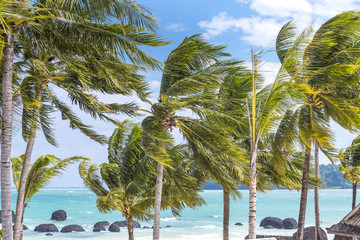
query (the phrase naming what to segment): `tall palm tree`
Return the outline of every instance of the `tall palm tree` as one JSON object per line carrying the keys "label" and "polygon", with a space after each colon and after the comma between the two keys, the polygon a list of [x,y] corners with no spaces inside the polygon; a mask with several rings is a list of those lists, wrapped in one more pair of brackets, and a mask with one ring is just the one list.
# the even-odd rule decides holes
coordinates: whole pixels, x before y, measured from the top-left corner
{"label": "tall palm tree", "polygon": [[[296,57],[293,65],[288,66],[287,71],[290,76],[298,73],[292,82],[293,86],[291,92],[293,106],[286,111],[282,127],[286,127],[288,131],[281,137],[278,146],[280,148],[290,144],[294,144],[294,139],[298,138],[305,148],[305,162],[303,176],[303,182],[300,206],[298,232],[297,238],[302,240],[303,236],[306,206],[309,165],[312,145],[316,145],[315,150],[317,156],[318,148],[323,151],[328,158],[334,159],[335,153],[332,134],[329,124],[330,118],[345,128],[353,131],[357,129],[358,123],[357,99],[354,90],[358,88],[357,76],[358,72],[355,68],[357,59],[357,55],[354,51],[353,33],[351,29],[358,24],[359,18],[351,13],[343,13],[335,17],[320,27],[312,39],[310,34],[303,35],[302,47]],[[294,23],[288,22],[280,32],[277,43],[281,43],[282,47],[277,47],[278,55],[281,61],[293,56],[288,51],[299,45],[298,37],[295,41]],[[317,226],[317,239],[319,236],[319,226]],[[348,68],[354,70],[349,72]]]}
{"label": "tall palm tree", "polygon": [[[19,87],[15,89],[22,101],[23,108],[22,115],[22,131],[24,139],[27,143],[23,164],[22,172],[19,184],[19,188],[16,219],[14,231],[16,238],[19,225],[23,214],[22,203],[24,201],[26,180],[29,169],[32,152],[34,146],[37,129],[42,128],[46,139],[51,144],[56,145],[52,127],[51,114],[56,109],[62,113],[64,119],[69,120],[72,128],[77,129],[92,139],[102,144],[106,143],[106,138],[93,131],[90,126],[83,123],[70,109],[64,102],[57,97],[56,88],[64,90],[74,104],[79,105],[80,109],[92,115],[93,117],[112,122],[118,125],[120,124],[109,117],[105,114],[124,113],[131,115],[135,114],[135,104],[106,104],[99,101],[95,95],[91,93],[79,83],[79,74],[70,70],[67,64],[61,61],[55,61],[48,53],[38,50],[36,54],[29,50],[22,55],[24,59],[15,63],[18,74],[24,77]],[[137,68],[124,69],[124,63],[119,66],[123,71],[125,78],[127,74],[132,73],[133,79],[127,82],[120,78],[116,83],[122,87],[113,87],[112,92],[118,92],[124,94],[130,94],[134,89],[137,90],[139,95],[145,94],[144,90],[140,91],[141,88],[146,89],[146,84],[142,82],[141,77],[134,72]],[[99,74],[95,81],[110,81],[106,78],[101,79],[101,74]],[[108,67],[107,71],[116,70]],[[89,83],[94,80],[90,78]]]}
{"label": "tall palm tree", "polygon": [[353,140],[352,145],[344,150],[340,155],[340,160],[341,164],[339,167],[339,169],[343,176],[346,180],[351,182],[353,187],[352,204],[352,209],[354,209],[356,205],[356,197],[357,185],[360,181],[360,137],[358,137]]}
{"label": "tall palm tree", "polygon": [[[86,162],[82,162],[79,167],[79,172],[86,186],[98,196],[97,202],[97,206],[100,212],[106,213],[116,210],[120,211],[126,219],[128,230],[129,240],[134,240],[133,227],[133,219],[148,220],[152,218],[151,209],[154,202],[156,175],[156,162],[147,156],[142,146],[142,129],[137,125],[130,127],[127,123],[128,129],[120,128],[116,129],[110,139],[108,151],[109,155],[108,159],[110,163],[104,163],[99,166],[95,164],[90,165]],[[173,169],[166,168],[164,174],[166,180],[164,184],[165,191],[163,196],[164,200],[162,205],[163,209],[171,208],[174,214],[178,215],[181,209],[187,206],[194,207],[204,203],[202,199],[198,194],[201,188],[201,184],[193,174],[189,174],[191,165],[187,156],[186,149],[183,145],[171,146],[168,150],[172,159],[176,163]]]}
{"label": "tall palm tree", "polygon": [[[159,240],[159,235],[161,198],[164,166],[173,166],[165,145],[174,141],[170,131],[177,128],[184,137],[186,143],[191,150],[191,154],[196,162],[201,166],[201,169],[206,168],[212,176],[221,176],[223,172],[222,166],[227,154],[231,151],[228,140],[222,136],[217,132],[212,131],[213,122],[221,122],[228,117],[221,113],[216,106],[222,101],[217,98],[217,92],[224,77],[230,70],[234,68],[235,61],[221,61],[220,58],[228,56],[224,51],[224,47],[212,45],[203,40],[199,35],[194,35],[186,38],[177,48],[170,53],[165,63],[160,89],[159,101],[152,104],[150,115],[143,120],[142,125],[144,131],[143,136],[143,143],[146,153],[152,158],[158,162],[157,171],[157,178],[154,214],[154,221],[153,240]],[[191,112],[194,117],[188,117],[188,114],[181,114],[185,111]]]}
{"label": "tall palm tree", "polygon": [[26,11],[25,8],[26,2],[8,1],[4,1],[0,4],[1,18],[1,45],[2,75],[1,107],[2,113],[1,146],[1,198],[2,220],[2,227],[3,231],[2,236],[4,240],[12,240],[12,226],[11,199],[11,169],[10,165],[11,151],[13,117],[12,87],[13,73],[14,45],[14,39],[19,30],[25,26],[28,21],[30,22],[35,20],[41,18],[41,14],[34,14],[38,9],[26,6]]}
{"label": "tall palm tree", "polygon": [[[70,94],[71,101],[79,104],[81,108],[93,115],[103,119],[112,120],[98,114],[105,109],[114,113],[115,105],[102,105],[90,94],[81,94],[81,91],[93,90],[108,93],[130,94],[129,88],[138,92],[145,91],[140,82],[132,81],[128,82],[128,78],[140,79],[136,73],[138,67],[128,65],[124,63],[126,58],[137,64],[154,68],[159,66],[158,62],[139,49],[139,45],[159,46],[167,43],[159,38],[154,31],[157,25],[154,17],[148,9],[131,1],[114,1],[103,5],[102,1],[83,3],[75,1],[70,3],[44,2],[31,2],[44,12],[46,18],[32,27],[21,28],[16,40],[22,48],[21,54],[27,59],[29,52],[24,48],[36,49],[41,56],[35,56],[51,59],[55,58],[59,67],[59,61],[66,67],[68,72],[73,72],[74,77],[66,78],[76,81],[73,86],[74,93]],[[35,136],[34,131],[40,107],[32,110],[34,118],[33,122],[27,130],[28,147],[23,170],[23,176],[20,186],[18,201],[19,210],[16,216],[14,239],[19,239],[21,228],[19,224],[22,215],[21,206],[26,176],[28,170],[33,142]],[[52,98],[56,103],[57,107],[64,109],[63,113],[68,119],[72,118],[72,127],[77,128],[96,139],[103,142],[105,138],[101,139],[77,118],[66,108],[60,100]],[[38,103],[41,98],[42,84],[38,81],[36,89]],[[51,63],[41,65],[37,61],[37,71],[46,71]],[[94,112],[91,107],[98,109],[98,113]],[[109,18],[114,24],[108,25]],[[84,74],[85,70],[94,75]],[[33,45],[25,46],[27,42]],[[86,36],[93,36],[88,40]],[[38,59],[43,63],[45,59]],[[34,54],[29,55],[34,59]],[[51,80],[57,80],[54,76]],[[54,139],[50,139],[53,144]]]}

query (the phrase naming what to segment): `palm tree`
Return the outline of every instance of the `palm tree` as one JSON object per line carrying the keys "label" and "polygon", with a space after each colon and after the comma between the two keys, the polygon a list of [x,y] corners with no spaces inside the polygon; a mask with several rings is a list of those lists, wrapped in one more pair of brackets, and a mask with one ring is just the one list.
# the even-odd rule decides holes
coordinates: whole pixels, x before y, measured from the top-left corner
{"label": "palm tree", "polygon": [[[23,205],[24,210],[34,195],[50,184],[52,178],[61,175],[67,167],[69,165],[78,161],[83,160],[88,160],[87,158],[79,156],[70,157],[62,160],[58,158],[53,155],[46,155],[38,158],[30,167],[29,173],[26,182],[24,198]],[[17,190],[19,190],[19,186],[25,155],[21,155],[20,157],[11,157],[12,166],[12,170],[13,182]],[[21,226],[23,221],[23,217],[21,220]]]}
{"label": "palm tree", "polygon": [[[57,95],[54,91],[57,89],[61,89],[68,93],[70,100],[84,111],[90,114],[94,117],[120,125],[120,124],[105,114],[123,113],[134,116],[136,105],[132,103],[126,104],[105,104],[98,100],[96,96],[81,85],[81,77],[88,76],[90,71],[82,74],[72,71],[69,67],[68,62],[64,62],[60,60],[55,60],[46,52],[38,50],[36,54],[32,51],[24,49],[23,60],[15,63],[18,75],[24,76],[18,89],[15,88],[15,92],[18,92],[23,104],[22,123],[23,136],[27,144],[19,186],[18,202],[17,206],[17,221],[14,230],[16,236],[19,221],[22,217],[23,213],[21,206],[25,192],[25,185],[28,172],[37,129],[41,127],[48,142],[54,145],[56,145],[52,128],[51,114],[56,109],[62,113],[64,119],[69,120],[72,128],[77,129],[92,139],[102,144],[106,143],[106,138],[93,131],[90,126],[83,123]],[[115,86],[111,89],[111,93],[116,92],[125,95],[130,94],[135,90],[140,96],[145,94],[146,85],[143,81],[141,76],[136,73],[137,68],[123,63],[105,68],[109,72],[122,69],[123,78],[117,78],[117,80],[112,80]],[[100,72],[96,78],[88,78],[88,85],[92,84],[94,85],[99,81],[111,81],[111,79],[103,77]],[[127,79],[127,75],[132,75],[132,79]],[[104,54],[104,61],[106,58],[106,54]],[[112,63],[117,63],[114,59]],[[106,89],[102,92],[108,92]]]}
{"label": "palm tree", "polygon": [[352,145],[344,150],[344,152],[341,152],[340,156],[340,160],[341,164],[339,167],[340,172],[343,174],[344,179],[351,182],[353,186],[352,207],[352,209],[354,209],[356,205],[356,197],[357,185],[360,181],[360,144],[359,146],[360,141],[360,137],[358,137],[353,140]]}
{"label": "palm tree", "polygon": [[1,200],[2,218],[3,240],[12,240],[12,224],[11,201],[11,169],[10,165],[13,116],[12,90],[13,70],[14,48],[14,39],[20,28],[24,26],[26,22],[35,20],[42,16],[39,14],[33,14],[37,10],[34,8],[28,7],[26,11],[24,9],[25,3],[10,1],[3,1],[0,6],[1,16],[1,40],[2,80],[1,104],[2,116],[1,143]]}
{"label": "palm tree", "polygon": [[[222,101],[218,99],[217,92],[222,80],[229,70],[234,68],[235,61],[221,61],[220,58],[228,56],[224,51],[224,47],[211,45],[205,41],[198,35],[194,35],[186,38],[176,49],[171,52],[165,63],[160,90],[159,101],[152,104],[150,115],[143,120],[142,125],[144,131],[143,136],[143,144],[146,152],[150,157],[158,162],[157,171],[157,178],[154,213],[154,221],[153,240],[159,240],[160,212],[162,188],[164,166],[172,166],[172,161],[165,147],[168,144],[174,141],[170,131],[176,127],[183,136],[191,151],[192,158],[201,166],[201,169],[207,169],[211,176],[221,176],[224,171],[221,167],[226,160],[226,156],[231,150],[227,140],[217,132],[212,131],[213,122],[220,122],[227,118],[224,114],[220,112],[216,106]],[[194,117],[189,117],[178,115],[185,111],[191,112]]]}
{"label": "palm tree", "polygon": [[[285,25],[279,34],[277,43],[282,45],[277,47],[278,55],[281,61],[291,58],[295,60],[287,69],[288,74],[293,77],[291,93],[293,104],[285,113],[281,128],[287,128],[286,132],[280,133],[278,148],[294,144],[298,138],[305,149],[305,162],[303,174],[303,183],[301,197],[297,238],[302,240],[305,218],[309,165],[312,145],[316,145],[315,150],[317,156],[319,147],[330,160],[334,159],[335,153],[332,134],[329,124],[330,118],[345,128],[354,131],[358,126],[357,100],[354,91],[357,87],[356,77],[358,73],[354,69],[357,59],[356,55],[353,51],[353,36],[350,29],[358,24],[359,19],[351,13],[345,13],[337,16],[322,25],[313,38],[306,31],[295,40],[294,24],[290,22]],[[290,51],[297,45],[302,46],[295,57]],[[349,72],[345,70],[350,68],[355,71]],[[319,233],[319,224],[317,224],[317,233]],[[348,25],[345,29],[343,24]],[[317,216],[317,223],[320,223]]]}
{"label": "palm tree", "polygon": [[[116,129],[110,139],[108,151],[109,155],[108,159],[110,163],[104,163],[99,166],[95,164],[90,165],[86,162],[82,162],[79,167],[79,172],[86,186],[98,196],[97,202],[97,206],[100,212],[107,213],[114,210],[120,211],[126,219],[128,230],[129,240],[134,240],[133,227],[133,219],[148,220],[152,217],[151,210],[154,202],[156,175],[156,162],[147,156],[142,146],[142,130],[137,124],[131,127],[127,124],[128,129],[120,128]],[[176,164],[173,169],[166,168],[164,174],[166,180],[164,184],[164,194],[163,209],[171,208],[175,215],[179,215],[181,209],[187,206],[194,207],[204,203],[202,199],[198,194],[201,188],[201,182],[198,181],[194,174],[188,174],[191,169],[191,163],[187,158],[187,150],[183,145],[179,145],[168,148],[171,157]]]}
{"label": "palm tree", "polygon": [[[54,2],[34,2],[33,4],[43,11],[48,18],[37,23],[34,27],[21,29],[20,33],[17,38],[17,42],[21,45],[20,53],[27,59],[31,58],[30,67],[26,71],[32,79],[21,85],[33,84],[37,95],[34,101],[39,103],[45,88],[49,94],[48,84],[50,80],[61,82],[60,87],[72,85],[73,92],[69,96],[72,101],[79,104],[82,109],[99,118],[113,121],[99,112],[106,110],[115,113],[120,109],[115,105],[105,105],[100,103],[93,94],[81,93],[91,90],[113,94],[129,94],[135,90],[138,94],[143,95],[146,88],[141,78],[136,72],[140,67],[123,63],[126,58],[139,65],[155,68],[159,66],[158,62],[139,49],[139,45],[159,46],[168,43],[160,39],[154,32],[157,24],[150,11],[132,1],[115,1],[115,4],[107,4],[100,8],[104,4],[91,2],[86,3],[72,2],[58,4]],[[18,197],[18,208],[15,224],[15,239],[19,238],[21,228],[19,224],[22,215],[21,206],[26,176],[30,161],[37,119],[40,113],[40,106],[28,107],[26,120],[29,120],[29,111],[34,117],[26,130],[25,138],[28,143],[24,164],[22,181],[20,181],[20,189]],[[85,125],[58,99],[54,95],[48,94],[58,108],[62,108],[65,118],[70,119],[73,128],[77,128],[94,139],[104,143],[104,138],[95,134]],[[60,78],[50,75],[47,68],[51,66],[50,72],[61,65],[66,67],[68,75]],[[48,130],[45,135],[51,143],[55,143],[47,125],[43,123],[42,128]],[[132,105],[124,106],[121,111],[129,113],[126,107],[135,107]],[[113,25],[108,25],[108,19],[112,19]],[[33,76],[39,71],[41,76]],[[92,36],[92,39],[85,39],[86,36]],[[45,83],[43,90],[41,81]],[[34,64],[37,72],[34,72]],[[47,75],[46,81],[43,75]],[[35,81],[39,77],[43,79]],[[96,107],[98,112],[93,111]],[[73,85],[70,81],[75,81]],[[50,62],[54,59],[55,63]]]}

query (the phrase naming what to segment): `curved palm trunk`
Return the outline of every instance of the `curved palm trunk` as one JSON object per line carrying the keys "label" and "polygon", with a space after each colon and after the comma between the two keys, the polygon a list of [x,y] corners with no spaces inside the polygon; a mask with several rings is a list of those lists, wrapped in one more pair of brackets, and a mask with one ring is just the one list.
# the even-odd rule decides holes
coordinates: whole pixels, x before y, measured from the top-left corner
{"label": "curved palm trunk", "polygon": [[356,201],[357,187],[357,183],[355,182],[353,182],[353,187],[352,202],[352,209],[354,209],[356,205]]}
{"label": "curved palm trunk", "polygon": [[153,236],[153,240],[159,240],[160,238],[160,219],[161,203],[162,189],[163,179],[163,175],[164,165],[158,162],[157,171],[156,189],[155,196],[154,216]]}
{"label": "curved palm trunk", "polygon": [[[37,121],[39,117],[40,109],[40,105],[36,108],[33,116],[35,121],[31,124],[30,135],[27,144],[21,174],[19,182],[18,194],[17,198],[16,211],[14,229],[14,240],[22,240],[23,226],[22,222],[24,211],[26,182],[28,175],[30,167],[31,157],[33,150],[36,135],[37,127]],[[37,82],[36,89],[36,101],[40,104],[42,95],[42,84]]]}
{"label": "curved palm trunk", "polygon": [[[319,190],[318,186],[315,186],[314,191],[314,195],[315,221],[315,230],[316,228],[315,234],[316,234],[315,238],[316,240],[320,240],[321,239],[320,225],[320,219],[319,200]],[[320,178],[319,173],[319,148],[318,144],[315,144],[315,176],[318,178]]]}
{"label": "curved palm trunk", "polygon": [[132,216],[127,216],[126,219],[128,231],[129,240],[134,240],[133,224],[133,220]]}
{"label": "curved palm trunk", "polygon": [[297,240],[303,240],[304,234],[305,217],[307,200],[308,182],[309,169],[311,152],[311,143],[307,143],[309,144],[306,148],[305,153],[304,164],[302,182],[300,205],[298,223]]}
{"label": "curved palm trunk", "polygon": [[3,63],[2,86],[2,110],[3,114],[2,119],[1,148],[1,198],[2,220],[2,236],[3,240],[12,240],[13,235],[12,228],[11,196],[11,166],[10,162],[11,156],[12,132],[13,116],[12,88],[13,68],[14,46],[14,41],[13,30],[11,30],[5,38],[4,58]]}
{"label": "curved palm trunk", "polygon": [[229,240],[229,223],[230,205],[230,199],[229,192],[227,192],[224,188],[223,193],[223,202],[224,206],[223,217],[223,240]]}
{"label": "curved palm trunk", "polygon": [[249,193],[249,239],[256,239],[256,196],[257,176],[256,164],[257,158],[257,153],[256,148],[257,150],[257,144],[253,144],[256,145],[252,147],[252,150],[250,162],[250,172]]}

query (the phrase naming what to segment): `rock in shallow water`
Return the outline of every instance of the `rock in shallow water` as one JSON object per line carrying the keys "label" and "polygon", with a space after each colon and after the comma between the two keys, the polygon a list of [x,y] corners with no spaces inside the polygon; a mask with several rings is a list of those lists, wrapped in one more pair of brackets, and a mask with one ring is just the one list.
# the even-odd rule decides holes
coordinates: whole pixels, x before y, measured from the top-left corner
{"label": "rock in shallow water", "polygon": [[54,212],[53,211],[51,218],[51,220],[61,221],[65,221],[67,219],[67,215],[65,211],[63,210],[58,210]]}
{"label": "rock in shallow water", "polygon": [[236,226],[243,226],[243,224],[238,222],[239,223],[235,223]]}
{"label": "rock in shallow water", "polygon": [[[313,226],[309,227],[306,227],[304,230],[304,238],[302,239],[306,240],[310,240],[314,239],[315,233],[315,227]],[[320,232],[320,240],[328,240],[326,233],[322,228]],[[296,231],[293,235],[293,239],[296,239],[297,233]]]}
{"label": "rock in shallow water", "polygon": [[284,229],[297,229],[298,225],[297,220],[293,218],[287,218],[282,221],[282,225]]}
{"label": "rock in shallow water", "polygon": [[52,224],[41,224],[37,226],[36,226],[34,230],[34,231],[41,232],[59,232],[58,227],[57,229],[56,225]]}
{"label": "rock in shallow water", "polygon": [[[115,224],[119,227],[127,227],[127,223],[124,219],[124,221],[117,221],[112,224]],[[141,226],[137,221],[133,221],[133,228],[141,228]]]}
{"label": "rock in shallow water", "polygon": [[112,232],[120,232],[120,228],[116,222],[112,223],[109,227],[109,231]]}
{"label": "rock in shallow water", "polygon": [[107,231],[106,230],[106,228],[105,227],[110,225],[111,224],[107,221],[101,221],[96,223],[95,223],[93,227],[93,232]]}
{"label": "rock in shallow water", "polygon": [[64,227],[61,230],[62,233],[77,232],[83,232],[85,231],[82,226],[78,225],[68,225]]}
{"label": "rock in shallow water", "polygon": [[281,229],[283,228],[282,223],[283,222],[280,218],[274,217],[267,217],[263,219],[260,224],[261,227],[272,226],[272,227],[277,229]]}

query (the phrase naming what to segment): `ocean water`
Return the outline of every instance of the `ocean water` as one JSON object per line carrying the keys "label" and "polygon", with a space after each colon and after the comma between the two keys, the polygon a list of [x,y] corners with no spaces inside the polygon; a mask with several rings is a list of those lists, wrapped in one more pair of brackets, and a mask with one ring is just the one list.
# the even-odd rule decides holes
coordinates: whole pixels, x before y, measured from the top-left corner
{"label": "ocean water", "polygon": [[[127,228],[121,228],[121,232],[117,233],[104,232],[92,233],[92,227],[95,222],[105,220],[110,222],[125,220],[120,213],[102,214],[98,212],[95,204],[97,196],[85,189],[73,188],[61,189],[47,189],[34,196],[25,212],[24,222],[29,228],[24,234],[24,240],[57,239],[61,240],[84,239],[99,239],[104,240],[127,239]],[[222,240],[222,191],[216,190],[207,190],[202,193],[207,205],[195,209],[184,209],[180,217],[176,218],[169,211],[161,212],[161,239],[171,240],[175,239],[184,240],[195,240],[199,239],[208,240]],[[258,193],[257,208],[257,220],[258,226],[262,219],[268,216],[283,218],[291,217],[297,219],[300,197],[300,191],[274,190],[263,193]],[[320,190],[320,201],[322,228],[326,228],[340,221],[351,209],[351,190],[326,190]],[[230,227],[230,239],[242,239],[247,235],[248,223],[248,191],[243,190],[241,200],[231,200]],[[60,230],[63,226],[71,224],[79,224],[87,231],[82,233],[56,233],[52,236],[47,236],[43,233],[39,233],[32,231],[36,226],[43,223],[54,223]],[[308,193],[308,203],[306,221],[307,226],[314,225],[313,191]],[[292,235],[296,230],[289,230],[263,229],[258,227],[257,234],[266,234]],[[61,209],[67,211],[68,219],[63,222],[57,222],[50,220],[52,212]],[[143,240],[152,238],[152,229],[135,229],[135,239]],[[143,226],[152,226],[152,222],[139,222]],[[234,226],[238,222],[242,222],[244,226]],[[14,193],[14,205],[15,203],[15,191]],[[332,239],[331,234],[328,239]]]}

